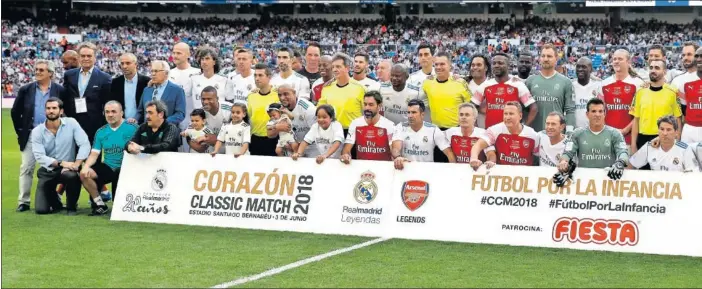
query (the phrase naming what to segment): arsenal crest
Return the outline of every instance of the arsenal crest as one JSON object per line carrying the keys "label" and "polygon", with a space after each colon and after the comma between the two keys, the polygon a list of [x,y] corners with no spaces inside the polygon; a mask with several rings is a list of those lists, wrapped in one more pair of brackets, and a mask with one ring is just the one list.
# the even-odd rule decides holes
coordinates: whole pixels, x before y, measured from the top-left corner
{"label": "arsenal crest", "polygon": [[383,136],[385,132],[383,128],[378,128],[377,133],[378,136],[381,137]]}
{"label": "arsenal crest", "polygon": [[523,146],[526,148],[528,148],[530,144],[528,140],[524,140],[523,142]]}
{"label": "arsenal crest", "polygon": [[514,92],[514,88],[510,87],[507,88],[507,93],[509,94],[513,94]]}
{"label": "arsenal crest", "polygon": [[631,93],[631,87],[627,85],[627,86],[624,87],[624,92],[627,94]]}
{"label": "arsenal crest", "polygon": [[414,211],[420,208],[426,201],[428,197],[429,191],[429,185],[427,182],[419,180],[409,180],[411,181],[404,182],[402,186],[401,195],[404,204],[410,211]]}

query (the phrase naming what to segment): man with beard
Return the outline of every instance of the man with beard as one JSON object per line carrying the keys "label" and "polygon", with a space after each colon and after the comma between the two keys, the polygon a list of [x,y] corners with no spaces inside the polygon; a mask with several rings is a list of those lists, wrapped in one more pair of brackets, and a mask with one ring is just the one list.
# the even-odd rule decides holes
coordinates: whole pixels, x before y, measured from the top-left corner
{"label": "man with beard", "polygon": [[432,124],[424,121],[424,102],[417,100],[411,100],[408,104],[408,122],[401,123],[395,126],[391,148],[392,157],[396,169],[403,170],[405,162],[434,162],[434,156],[433,151],[438,148],[443,153],[450,163],[455,163],[456,159],[444,134],[439,128]]}
{"label": "man with beard", "polygon": [[[475,97],[479,90],[481,91],[485,88],[482,86],[486,81],[492,74],[491,63],[486,56],[482,55],[474,55],[471,60],[469,65],[470,69],[469,75],[466,81],[468,85],[471,95]],[[483,110],[477,117],[477,122],[478,126],[482,128],[486,127],[485,120],[485,113]]]}
{"label": "man with beard", "polygon": [[696,143],[702,144],[702,47],[696,49],[693,62],[696,72],[691,75],[687,74],[677,78],[682,78],[679,83],[683,83],[681,87],[678,87],[678,97],[681,103],[686,104],[685,119],[685,124],[682,129],[681,140],[689,144]]}
{"label": "man with beard", "polygon": [[[123,157],[123,149],[129,139],[133,136],[137,129],[136,124],[126,122],[123,117],[124,115],[121,104],[114,100],[108,102],[104,107],[107,124],[97,131],[91,152],[80,173],[80,179],[84,187],[91,197],[92,212],[91,216],[103,215],[107,213],[108,209],[98,192],[98,189],[107,184],[112,183],[112,190],[116,193]],[[104,160],[101,164],[95,161],[102,155]]]}
{"label": "man with beard", "polygon": [[63,53],[61,57],[61,63],[62,61],[64,71],[67,71],[74,68],[78,68],[79,64],[78,63],[78,54],[76,51],[72,50],[68,50]]}
{"label": "man with beard", "polygon": [[290,84],[300,96],[305,97],[310,95],[310,81],[305,77],[292,69],[292,52],[289,48],[283,47],[278,50],[277,55],[277,63],[279,71],[279,74],[275,75],[271,80],[271,84],[276,87],[280,86],[283,84]]}
{"label": "man with beard", "polygon": [[64,208],[56,192],[56,188],[59,182],[63,183],[66,188],[66,206],[67,214],[71,216],[75,215],[80,192],[80,180],[78,174],[79,168],[90,152],[90,144],[87,135],[75,119],[68,117],[60,117],[63,113],[63,103],[59,98],[51,97],[45,103],[46,121],[32,130],[31,139],[32,152],[37,162],[41,166],[37,172],[38,181],[35,196],[35,210],[37,214],[44,214],[60,212]]}
{"label": "man with beard", "polygon": [[634,99],[636,92],[644,86],[644,82],[641,78],[632,76],[630,73],[631,65],[629,52],[623,49],[618,49],[611,56],[614,73],[602,82],[600,91],[598,93],[598,97],[604,101],[607,112],[605,118],[605,124],[619,130],[624,137],[627,144],[631,144],[631,129],[633,125],[633,117],[629,114],[630,110],[630,106]]}
{"label": "man with beard", "polygon": [[166,121],[168,107],[160,100],[152,100],[145,105],[146,115],[146,123],[141,124],[132,138],[123,148],[129,153],[134,154],[144,153],[149,154],[156,154],[162,152],[177,152],[180,144],[180,136],[178,127],[174,124]]}
{"label": "man with beard", "polygon": [[528,52],[524,52],[519,55],[518,66],[518,76],[522,81],[526,81],[529,77],[530,76],[533,65],[533,56]]}
{"label": "man with beard", "polygon": [[325,55],[320,58],[319,73],[320,77],[313,82],[311,92],[310,99],[313,103],[317,103],[321,97],[322,89],[326,83],[331,81],[333,79],[332,64],[332,57],[328,55]]}
{"label": "man with beard", "polygon": [[658,171],[664,171],[687,172],[699,171],[699,167],[696,161],[696,157],[692,147],[687,144],[676,140],[679,130],[679,119],[669,115],[657,119],[659,147],[653,148],[648,141],[640,150],[633,154],[629,160],[629,167],[642,169],[646,166],[650,166],[651,170]]}
{"label": "man with beard", "polygon": [[516,101],[510,101],[504,104],[502,122],[490,127],[486,131],[472,148],[470,165],[476,170],[483,164],[478,155],[489,146],[495,146],[497,164],[530,166],[534,165],[534,155],[538,150],[537,143],[538,141],[537,134],[532,128],[521,123],[522,117],[522,105]]}
{"label": "man with beard", "polygon": [[558,165],[558,173],[554,174],[553,181],[558,187],[562,187],[568,180],[572,178],[572,174],[576,167],[576,157],[577,159],[577,166],[588,168],[604,168],[607,172],[608,177],[613,180],[619,180],[622,176],[628,160],[629,156],[627,145],[618,129],[605,125],[605,114],[606,110],[604,101],[598,98],[593,98],[588,101],[587,108],[587,113],[589,126],[585,128],[577,128],[566,141],[564,154],[562,154]]}
{"label": "man with beard", "polygon": [[666,68],[666,64],[664,60],[655,60],[650,62],[649,67],[649,78],[651,82],[649,87],[639,90],[635,96],[630,114],[634,116],[634,120],[632,128],[632,146],[631,151],[634,153],[645,144],[656,137],[658,132],[657,120],[666,115],[673,115],[677,120],[677,128],[682,126],[680,118],[682,114],[677,101],[677,91],[665,82]]}
{"label": "man with beard", "polygon": [[11,110],[11,116],[18,143],[21,153],[21,160],[19,180],[19,194],[17,211],[22,212],[30,210],[32,180],[36,163],[32,150],[30,137],[33,129],[43,124],[46,119],[45,104],[48,99],[52,97],[57,98],[63,93],[63,87],[51,80],[57,71],[53,62],[39,59],[35,63],[35,77],[36,81],[25,85],[20,88]]}
{"label": "man with beard", "polygon": [[375,160],[390,161],[390,141],[392,138],[395,124],[390,120],[379,114],[383,102],[383,98],[378,91],[370,91],[365,93],[363,116],[354,120],[350,125],[341,157],[342,162],[349,164],[352,158],[351,151],[355,149],[357,159],[364,160]]}
{"label": "man with beard", "polygon": [[524,82],[512,78],[509,73],[511,65],[511,59],[509,55],[502,53],[495,53],[492,59],[492,72],[495,77],[486,81],[477,89],[472,100],[486,116],[484,124],[488,128],[503,121],[503,111],[505,103],[512,101],[518,101],[525,107],[529,107],[529,113],[525,123],[527,126],[531,126],[538,112],[538,106],[534,105],[535,101]]}
{"label": "man with beard", "polygon": [[[309,131],[312,125],[316,123],[316,108],[308,99],[297,97],[296,92],[292,86],[287,84],[282,84],[278,89],[278,94],[284,114],[288,111],[292,113],[292,125],[293,137],[297,143],[301,143],[304,139],[305,136]],[[304,153],[304,157],[316,157],[319,153],[316,146],[308,146]],[[286,131],[290,131],[290,127],[284,122],[280,122],[276,127],[276,132]]]}
{"label": "man with beard", "polygon": [[370,61],[368,54],[364,52],[359,52],[354,55],[354,60],[353,79],[365,87],[366,92],[371,91],[378,91],[381,85],[376,81],[372,79],[367,77],[369,61]]}
{"label": "man with beard", "polygon": [[253,55],[252,51],[245,49],[239,49],[236,55],[236,71],[229,74],[229,83],[230,85],[228,91],[225,96],[226,101],[233,102],[239,101],[242,102],[246,102],[248,94],[255,88],[254,70],[251,68],[253,64]]}
{"label": "man with beard", "polygon": [[539,162],[540,166],[556,167],[560,160],[560,158],[564,151],[565,147],[566,136],[562,133],[565,129],[565,117],[561,114],[557,112],[551,112],[547,117],[545,126],[545,130],[538,133],[537,144],[537,152],[535,153],[539,158]]}
{"label": "man with beard", "polygon": [[407,121],[407,103],[412,99],[419,99],[420,92],[420,88],[413,85],[407,82],[409,76],[407,68],[401,64],[395,64],[392,68],[390,74],[390,83],[382,83],[380,90],[380,94],[384,100],[382,101],[384,116],[395,124],[398,124]]}
{"label": "man with beard", "polygon": [[[666,51],[665,47],[660,44],[652,44],[648,51],[647,63],[646,67],[641,69],[636,72],[645,82],[649,82],[653,81],[649,78],[650,74],[650,70],[647,69],[650,65],[652,61],[658,61],[662,60],[667,63]],[[676,69],[671,69],[666,71],[666,75],[664,75],[664,82],[669,83],[674,78],[683,72]]]}
{"label": "man with beard", "polygon": [[320,57],[322,54],[321,46],[316,42],[309,42],[305,50],[305,66],[296,72],[302,75],[308,79],[310,83],[310,87],[314,87],[314,83],[321,77],[320,64]]}
{"label": "man with beard", "polygon": [[575,105],[573,101],[573,86],[570,80],[565,76],[555,71],[555,67],[558,54],[555,47],[551,44],[547,44],[542,47],[539,59],[541,66],[541,70],[539,74],[533,75],[527,79],[526,84],[538,106],[538,110],[537,115],[532,125],[536,131],[542,131],[548,113],[555,111],[562,113],[566,116],[566,129],[568,132],[572,131],[575,125]]}
{"label": "man with beard", "polygon": [[576,127],[588,127],[586,112],[586,105],[589,100],[596,97],[600,90],[601,82],[592,78],[591,75],[593,69],[591,60],[586,57],[581,57],[576,63],[576,72],[577,80],[573,81],[574,94]]}

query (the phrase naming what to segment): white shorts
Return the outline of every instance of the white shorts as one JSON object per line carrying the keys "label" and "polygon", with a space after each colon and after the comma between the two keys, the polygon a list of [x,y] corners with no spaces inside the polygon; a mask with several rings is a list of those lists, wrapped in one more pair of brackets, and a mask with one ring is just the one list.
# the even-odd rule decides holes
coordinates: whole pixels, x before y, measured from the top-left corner
{"label": "white shorts", "polygon": [[688,124],[684,124],[681,135],[681,141],[689,144],[692,143],[697,143],[702,142],[702,127],[696,127]]}
{"label": "white shorts", "polygon": [[295,141],[292,133],[279,133],[279,137],[277,145],[277,147],[284,147],[285,145],[294,143]]}

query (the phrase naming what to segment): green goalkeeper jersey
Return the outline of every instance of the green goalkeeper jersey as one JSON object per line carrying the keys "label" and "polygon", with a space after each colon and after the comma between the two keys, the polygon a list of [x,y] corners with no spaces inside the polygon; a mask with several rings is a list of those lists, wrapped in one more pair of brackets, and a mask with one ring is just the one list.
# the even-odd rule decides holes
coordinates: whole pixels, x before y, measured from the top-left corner
{"label": "green goalkeeper jersey", "polygon": [[572,83],[568,78],[561,74],[556,72],[552,77],[547,78],[540,74],[532,75],[527,79],[526,84],[532,96],[536,101],[538,112],[536,117],[531,126],[535,131],[541,131],[545,129],[545,121],[549,113],[556,111],[565,115],[567,127],[572,130],[575,125],[575,105],[573,95],[574,92]]}
{"label": "green goalkeeper jersey", "polygon": [[565,152],[563,157],[569,160],[577,157],[579,167],[594,168],[603,168],[610,167],[618,158],[626,162],[629,157],[627,145],[622,135],[618,130],[605,125],[603,130],[599,132],[592,132],[589,127],[577,128],[566,141],[565,146]]}

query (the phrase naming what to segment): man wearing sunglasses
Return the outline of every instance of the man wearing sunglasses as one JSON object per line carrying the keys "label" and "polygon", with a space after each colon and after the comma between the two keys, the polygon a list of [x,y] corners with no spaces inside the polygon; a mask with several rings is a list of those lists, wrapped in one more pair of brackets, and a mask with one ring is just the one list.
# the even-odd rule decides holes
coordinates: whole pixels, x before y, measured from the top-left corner
{"label": "man wearing sunglasses", "polygon": [[46,119],[46,115],[44,109],[44,105],[48,99],[52,97],[57,98],[63,93],[63,87],[52,81],[55,74],[55,63],[45,60],[37,60],[35,64],[35,81],[20,88],[11,110],[11,115],[19,146],[22,153],[19,180],[19,204],[17,210],[19,212],[23,212],[30,209],[31,188],[36,161],[32,152],[31,142],[28,141],[33,128],[43,123]]}

